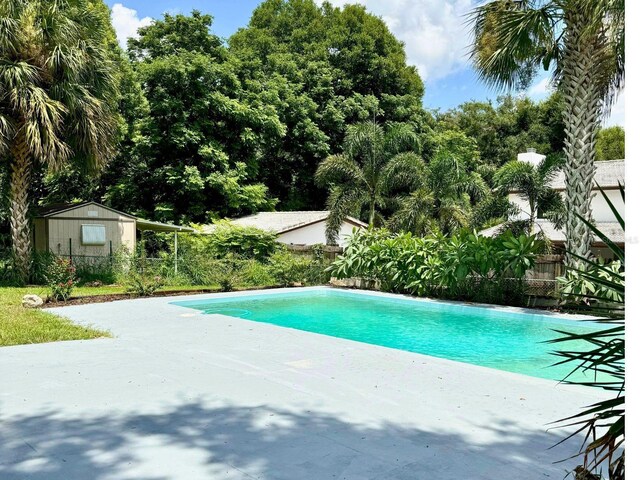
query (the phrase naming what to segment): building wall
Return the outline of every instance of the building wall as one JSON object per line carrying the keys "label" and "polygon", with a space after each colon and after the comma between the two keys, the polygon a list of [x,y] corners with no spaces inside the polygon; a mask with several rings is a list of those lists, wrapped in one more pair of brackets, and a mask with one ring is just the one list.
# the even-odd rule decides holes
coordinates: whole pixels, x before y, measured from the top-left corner
{"label": "building wall", "polygon": [[[287,244],[302,245],[325,244],[326,240],[325,232],[326,228],[326,221],[322,221],[310,225],[281,234],[277,237],[279,242]],[[360,228],[343,221],[339,234],[338,244],[345,247],[347,237],[351,235],[353,228]]]}
{"label": "building wall", "polygon": [[[616,219],[605,199],[599,190],[594,190],[594,195],[591,206],[594,220],[604,222],[615,222]],[[524,220],[529,218],[530,210],[528,201],[514,193],[509,193],[509,200],[520,208],[521,212],[515,219]],[[625,217],[624,208],[624,204],[620,192],[617,190],[605,190],[606,195],[616,208],[623,218]],[[564,192],[559,193],[564,197]]]}
{"label": "building wall", "polygon": [[[71,255],[106,256],[124,246],[130,251],[134,249],[136,240],[136,225],[134,219],[95,205],[89,205],[54,215],[35,223],[36,233],[36,248],[41,249],[46,245],[49,251],[61,255],[69,255],[71,250]],[[82,245],[81,229],[83,224],[97,224],[105,226],[106,240],[105,245]],[[43,237],[48,238],[48,242],[37,241]],[[41,233],[44,227],[44,235]]]}

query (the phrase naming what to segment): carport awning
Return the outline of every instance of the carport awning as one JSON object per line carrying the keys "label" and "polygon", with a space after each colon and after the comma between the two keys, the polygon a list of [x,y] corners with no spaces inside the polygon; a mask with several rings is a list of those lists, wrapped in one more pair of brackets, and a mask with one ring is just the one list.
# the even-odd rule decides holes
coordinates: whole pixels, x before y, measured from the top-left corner
{"label": "carport awning", "polygon": [[195,232],[195,229],[189,227],[179,226],[175,225],[151,221],[139,218],[136,218],[136,225],[137,229],[144,231],[169,232]]}

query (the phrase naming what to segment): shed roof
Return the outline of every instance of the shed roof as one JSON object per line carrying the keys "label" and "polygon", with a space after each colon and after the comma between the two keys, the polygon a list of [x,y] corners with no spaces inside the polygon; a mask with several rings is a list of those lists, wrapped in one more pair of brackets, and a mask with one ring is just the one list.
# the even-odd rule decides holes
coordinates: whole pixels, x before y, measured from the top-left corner
{"label": "shed roof", "polygon": [[[544,219],[537,219],[534,228],[536,234],[541,233],[553,243],[560,244],[564,244],[566,240],[565,231],[556,229],[551,221]],[[613,242],[618,245],[624,245],[625,241],[625,232],[617,222],[596,222],[596,227]],[[505,227],[505,222],[496,226],[480,231],[479,234],[483,236],[492,237],[499,235]],[[594,236],[593,245],[604,245],[599,237]]]}
{"label": "shed roof", "polygon": [[140,218],[135,216],[112,208],[93,201],[84,201],[86,202],[68,203],[64,203],[54,204],[40,208],[37,216],[43,218],[54,216],[60,213],[73,210],[84,206],[91,205],[111,211],[130,218],[136,220],[136,228],[140,230],[148,230],[162,232],[196,232],[193,228],[175,225],[166,223],[156,222]]}
{"label": "shed roof", "polygon": [[51,204],[40,208],[37,212],[37,217],[49,217],[54,215],[86,206],[91,205],[111,211],[130,218],[135,219],[136,217],[130,214],[125,213],[99,203],[92,201],[83,201],[85,202]]}
{"label": "shed roof", "polygon": [[[272,231],[279,234],[294,230],[326,220],[329,215],[329,211],[290,211],[288,212],[262,212],[232,220],[232,224],[245,227],[253,227],[268,231]],[[353,217],[347,217],[345,221],[355,226],[367,227],[367,224]],[[207,233],[215,229],[215,225],[209,225],[202,230]]]}

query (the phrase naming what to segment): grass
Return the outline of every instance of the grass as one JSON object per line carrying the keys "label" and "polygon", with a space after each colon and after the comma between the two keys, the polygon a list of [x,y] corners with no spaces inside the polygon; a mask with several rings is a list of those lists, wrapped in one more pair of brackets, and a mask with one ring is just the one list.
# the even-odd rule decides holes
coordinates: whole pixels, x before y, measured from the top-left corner
{"label": "grass", "polygon": [[[110,336],[109,332],[99,330],[74,324],[68,320],[38,309],[28,309],[21,306],[22,297],[27,294],[36,294],[45,299],[49,290],[42,286],[32,286],[30,287],[0,287],[0,347],[5,346],[71,340],[91,339]],[[79,287],[73,290],[73,297],[83,296],[117,294],[126,292],[123,286],[102,286],[100,287]],[[162,287],[160,291],[203,289],[204,287],[170,287]]]}
{"label": "grass", "polygon": [[90,339],[109,336],[108,332],[98,330],[73,324],[68,320],[37,309],[29,309],[22,307],[21,303],[23,295],[33,293],[45,297],[48,289],[41,287],[26,287],[22,288],[8,287],[0,287],[0,346],[5,346],[68,340]]}

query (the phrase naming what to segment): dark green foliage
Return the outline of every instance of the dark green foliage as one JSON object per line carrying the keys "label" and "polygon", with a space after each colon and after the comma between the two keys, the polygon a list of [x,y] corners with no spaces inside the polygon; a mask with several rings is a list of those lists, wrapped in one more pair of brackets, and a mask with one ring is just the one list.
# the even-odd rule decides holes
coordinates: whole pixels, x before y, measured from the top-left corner
{"label": "dark green foliage", "polygon": [[243,258],[252,258],[262,261],[272,255],[277,251],[283,248],[283,245],[277,242],[275,234],[251,227],[242,227],[233,225],[229,223],[222,222],[217,224],[211,233],[205,234],[183,236],[180,240],[180,250],[181,256],[198,255],[205,255],[214,258],[223,258],[230,254]]}
{"label": "dark green foliage", "polygon": [[516,154],[524,152],[528,148],[534,148],[543,155],[555,154],[559,156],[563,152],[564,127],[561,116],[562,110],[561,96],[554,92],[549,98],[540,102],[535,102],[528,98],[516,98],[509,95],[499,97],[496,104],[490,101],[481,102],[477,101],[466,102],[456,108],[438,115],[438,120],[444,129],[458,128],[471,138],[476,140],[482,163],[500,166],[509,161],[516,159]]}
{"label": "dark green foliage", "polygon": [[348,5],[341,9],[326,4],[319,6],[312,0],[267,0],[256,9],[247,28],[242,29],[230,38],[230,53],[239,59],[240,77],[245,85],[258,85],[269,90],[271,103],[277,109],[280,120],[287,127],[287,135],[266,146],[262,177],[272,193],[280,198],[284,209],[316,209],[324,207],[324,196],[314,184],[313,175],[318,165],[327,155],[340,152],[347,125],[367,120],[408,122],[420,136],[428,130],[431,116],[420,106],[424,88],[415,68],[407,65],[404,47],[390,32],[382,20],[368,13],[360,5]]}
{"label": "dark green foliage", "polygon": [[474,233],[464,232],[450,236],[434,235],[427,237],[418,237],[411,234],[395,234],[382,230],[355,232],[344,254],[332,264],[331,271],[338,278],[357,277],[378,281],[382,290],[416,295],[496,303],[522,304],[524,289],[523,279],[526,272],[534,266],[536,253],[540,250],[541,244],[535,238],[524,235],[516,237],[509,232],[495,238],[481,237]]}

